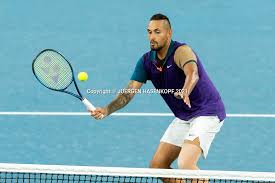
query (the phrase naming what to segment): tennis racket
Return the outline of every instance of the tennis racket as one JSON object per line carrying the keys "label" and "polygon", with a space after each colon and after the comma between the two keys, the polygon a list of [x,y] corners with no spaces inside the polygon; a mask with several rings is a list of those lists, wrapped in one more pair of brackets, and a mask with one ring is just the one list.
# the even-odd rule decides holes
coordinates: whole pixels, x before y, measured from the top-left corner
{"label": "tennis racket", "polygon": [[[73,69],[71,65],[65,58],[65,57],[58,52],[52,49],[45,49],[39,53],[33,61],[32,66],[32,70],[35,76],[40,83],[44,86],[52,90],[69,94],[77,98],[82,101],[85,106],[90,110],[93,111],[96,109],[94,105],[85,98],[82,95],[78,87],[74,77]],[[74,83],[77,93],[74,93],[70,91],[67,91],[67,88],[73,83]]]}

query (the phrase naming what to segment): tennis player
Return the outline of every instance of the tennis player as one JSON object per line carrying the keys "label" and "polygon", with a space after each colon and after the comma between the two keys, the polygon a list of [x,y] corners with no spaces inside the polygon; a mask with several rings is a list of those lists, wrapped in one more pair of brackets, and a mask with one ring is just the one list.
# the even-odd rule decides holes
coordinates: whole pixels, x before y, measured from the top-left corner
{"label": "tennis player", "polygon": [[[200,156],[206,158],[211,144],[215,136],[219,131],[226,116],[223,102],[217,90],[211,81],[202,65],[201,61],[191,48],[187,44],[178,42],[172,40],[172,31],[170,21],[165,15],[159,14],[154,14],[150,20],[147,29],[151,50],[143,55],[138,61],[132,76],[127,86],[125,91],[131,91],[140,89],[147,80],[151,80],[156,89],[171,89],[175,92],[165,93],[160,94],[176,117],[171,123],[164,134],[150,164],[150,168],[170,168],[172,162],[178,158],[178,168],[183,169],[190,169],[194,170],[199,169],[197,165]],[[96,109],[91,115],[96,119],[102,119],[101,114],[105,117],[127,105],[133,99],[135,92],[125,92],[119,94],[112,102],[105,107]]]}

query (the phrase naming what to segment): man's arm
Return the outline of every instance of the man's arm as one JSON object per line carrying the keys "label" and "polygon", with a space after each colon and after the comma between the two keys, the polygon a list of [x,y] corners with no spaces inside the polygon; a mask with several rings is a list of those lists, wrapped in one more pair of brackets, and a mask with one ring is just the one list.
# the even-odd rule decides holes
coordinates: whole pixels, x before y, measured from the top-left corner
{"label": "man's arm", "polygon": [[109,115],[114,112],[122,108],[128,104],[132,99],[136,93],[134,92],[127,92],[127,90],[132,91],[134,91],[140,89],[143,84],[143,83],[137,81],[131,80],[130,81],[125,89],[126,92],[120,93],[110,104],[105,107],[107,110],[107,115]]}
{"label": "man's arm", "polygon": [[176,50],[174,57],[175,62],[178,67],[183,70],[186,77],[184,85],[181,93],[175,93],[175,97],[180,98],[182,98],[187,105],[191,108],[190,99],[189,101],[189,96],[193,89],[197,83],[199,79],[197,64],[196,65],[197,60],[196,56],[190,47],[189,47],[185,45],[180,47]]}
{"label": "man's arm", "polygon": [[102,116],[105,117],[118,110],[122,108],[128,104],[134,96],[137,93],[133,92],[127,92],[127,90],[132,91],[134,91],[140,89],[143,84],[143,83],[137,81],[131,80],[130,81],[125,89],[126,92],[123,92],[119,94],[118,95],[112,102],[105,107],[103,108],[98,108],[94,111],[90,111],[92,116],[97,119],[102,119]]}

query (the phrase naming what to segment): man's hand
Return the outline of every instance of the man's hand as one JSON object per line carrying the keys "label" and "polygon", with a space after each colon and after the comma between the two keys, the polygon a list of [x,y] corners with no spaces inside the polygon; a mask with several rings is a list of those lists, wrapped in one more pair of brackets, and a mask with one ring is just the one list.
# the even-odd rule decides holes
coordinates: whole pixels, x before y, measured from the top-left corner
{"label": "man's hand", "polygon": [[104,118],[108,115],[107,109],[105,108],[96,108],[96,110],[92,111],[88,111],[90,112],[92,117],[94,117],[96,120],[100,120]]}
{"label": "man's hand", "polygon": [[184,103],[190,108],[191,108],[191,103],[190,102],[189,95],[186,94],[186,92],[175,92],[174,95],[177,99],[183,99]]}
{"label": "man's hand", "polygon": [[187,96],[187,95],[183,97],[183,100],[186,105],[190,108],[191,108],[191,106],[189,96]]}

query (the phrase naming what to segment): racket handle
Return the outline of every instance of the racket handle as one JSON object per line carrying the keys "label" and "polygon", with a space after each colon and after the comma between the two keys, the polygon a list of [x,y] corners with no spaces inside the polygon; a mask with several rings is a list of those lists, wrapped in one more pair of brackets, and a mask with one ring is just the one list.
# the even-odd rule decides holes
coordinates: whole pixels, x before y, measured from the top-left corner
{"label": "racket handle", "polygon": [[96,109],[94,105],[85,98],[82,100],[82,101],[87,108],[88,109],[92,111],[94,111]]}
{"label": "racket handle", "polygon": [[[95,106],[85,98],[82,100],[82,101],[87,108],[88,109],[92,111],[96,110]],[[105,116],[102,114],[101,117],[101,119]]]}

